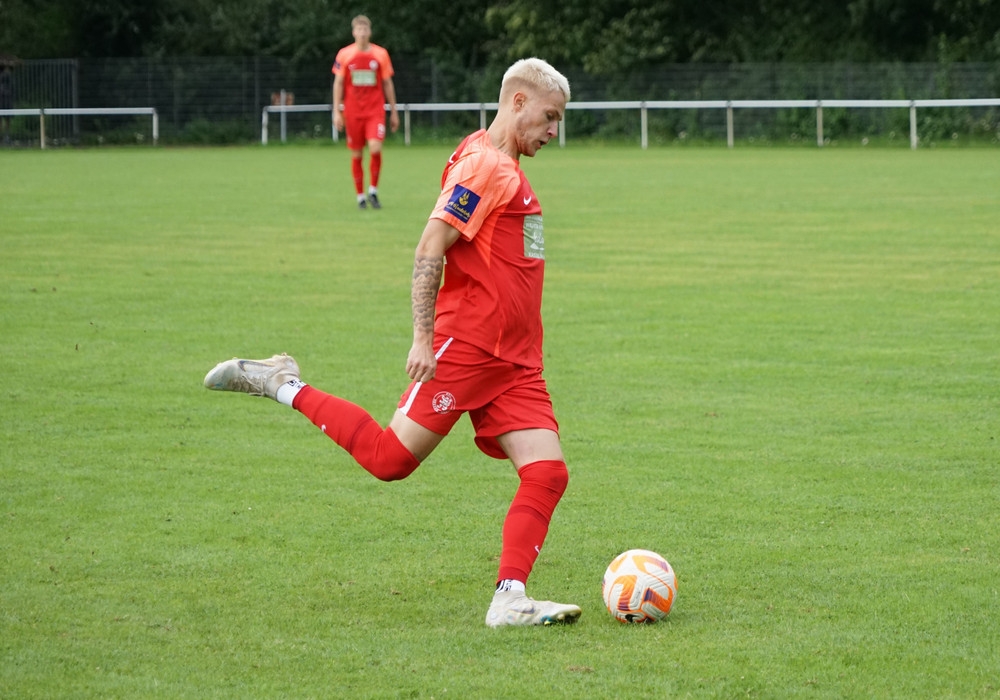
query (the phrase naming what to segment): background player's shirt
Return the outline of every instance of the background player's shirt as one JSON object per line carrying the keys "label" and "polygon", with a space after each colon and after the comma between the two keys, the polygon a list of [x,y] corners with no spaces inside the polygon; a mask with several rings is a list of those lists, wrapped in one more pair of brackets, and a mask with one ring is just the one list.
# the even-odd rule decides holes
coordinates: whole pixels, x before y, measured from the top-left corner
{"label": "background player's shirt", "polygon": [[435,331],[473,344],[502,359],[527,367],[542,369],[542,332],[541,309],[544,268],[544,243],[541,208],[531,187],[516,161],[494,147],[486,131],[480,130],[464,139],[447,164],[442,179],[442,191],[430,218],[440,218],[457,229],[462,234],[446,253],[444,280],[436,305]]}
{"label": "background player's shirt", "polygon": [[334,75],[344,75],[344,113],[352,118],[357,117],[385,116],[385,98],[383,90],[383,79],[392,77],[394,73],[388,52],[382,47],[371,43],[367,51],[361,51],[355,43],[340,49],[331,70]]}

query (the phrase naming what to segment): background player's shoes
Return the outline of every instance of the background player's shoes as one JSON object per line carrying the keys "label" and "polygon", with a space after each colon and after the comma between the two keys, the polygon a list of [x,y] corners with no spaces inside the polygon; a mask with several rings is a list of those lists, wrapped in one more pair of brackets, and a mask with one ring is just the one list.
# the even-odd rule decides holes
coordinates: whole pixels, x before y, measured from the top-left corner
{"label": "background player's shoes", "polygon": [[364,210],[367,209],[368,204],[366,199],[360,198],[362,199],[358,199],[357,205],[360,210]]}
{"label": "background player's shoes", "polygon": [[300,369],[295,359],[283,353],[264,360],[252,360],[236,358],[220,363],[207,374],[203,383],[210,390],[241,392],[256,396],[266,396],[275,400],[278,387],[289,381],[300,379]]}
{"label": "background player's shoes", "polygon": [[376,193],[370,193],[368,196],[368,201],[370,205],[374,209],[381,209],[381,205]]}
{"label": "background player's shoes", "polygon": [[533,600],[523,593],[511,591],[496,594],[486,615],[486,625],[490,627],[540,625],[549,625],[559,623],[573,623],[580,617],[582,610],[575,605]]}

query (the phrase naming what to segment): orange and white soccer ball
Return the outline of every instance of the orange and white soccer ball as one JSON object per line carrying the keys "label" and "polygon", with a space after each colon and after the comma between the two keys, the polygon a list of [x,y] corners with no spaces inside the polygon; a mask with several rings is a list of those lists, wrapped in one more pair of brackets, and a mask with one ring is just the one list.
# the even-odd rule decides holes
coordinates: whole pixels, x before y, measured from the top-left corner
{"label": "orange and white soccer ball", "polygon": [[602,595],[608,610],[613,617],[623,623],[649,623],[661,620],[669,614],[677,594],[677,585],[674,571],[666,559],[653,551],[633,548],[617,556],[609,565],[604,575],[602,587]]}

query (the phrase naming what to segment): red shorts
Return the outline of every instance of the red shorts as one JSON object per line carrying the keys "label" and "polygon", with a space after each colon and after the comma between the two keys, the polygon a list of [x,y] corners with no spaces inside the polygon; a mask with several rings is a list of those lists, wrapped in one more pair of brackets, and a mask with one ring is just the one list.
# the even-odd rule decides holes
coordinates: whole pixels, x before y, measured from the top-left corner
{"label": "red shorts", "polygon": [[374,116],[352,117],[345,113],[345,131],[348,150],[360,150],[371,140],[384,141],[386,135],[385,118],[384,113]]}
{"label": "red shorts", "polygon": [[402,396],[398,405],[404,414],[425,428],[441,435],[446,435],[464,413],[468,412],[474,428],[476,445],[487,455],[499,459],[507,459],[496,438],[514,430],[543,428],[558,432],[550,397],[540,369],[532,369],[501,360],[473,345],[451,338],[436,338],[435,346],[439,347],[435,379],[425,382],[413,382]]}

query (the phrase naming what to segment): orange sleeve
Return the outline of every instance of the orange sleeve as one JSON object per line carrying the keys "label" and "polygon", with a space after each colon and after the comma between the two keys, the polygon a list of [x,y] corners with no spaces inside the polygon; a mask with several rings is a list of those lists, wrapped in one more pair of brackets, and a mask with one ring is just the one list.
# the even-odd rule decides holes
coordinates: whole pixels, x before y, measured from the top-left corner
{"label": "orange sleeve", "polygon": [[373,45],[372,49],[381,68],[383,78],[392,77],[394,72],[389,54],[387,50],[380,46]]}
{"label": "orange sleeve", "polygon": [[505,206],[519,187],[519,179],[515,168],[506,166],[495,153],[481,151],[460,159],[450,170],[431,216],[442,220],[456,228],[464,238],[471,240],[479,231],[491,213],[498,208]]}
{"label": "orange sleeve", "polygon": [[350,45],[339,50],[335,58],[331,71],[335,75],[341,75],[344,71],[344,66],[348,64],[355,51],[354,45]]}

